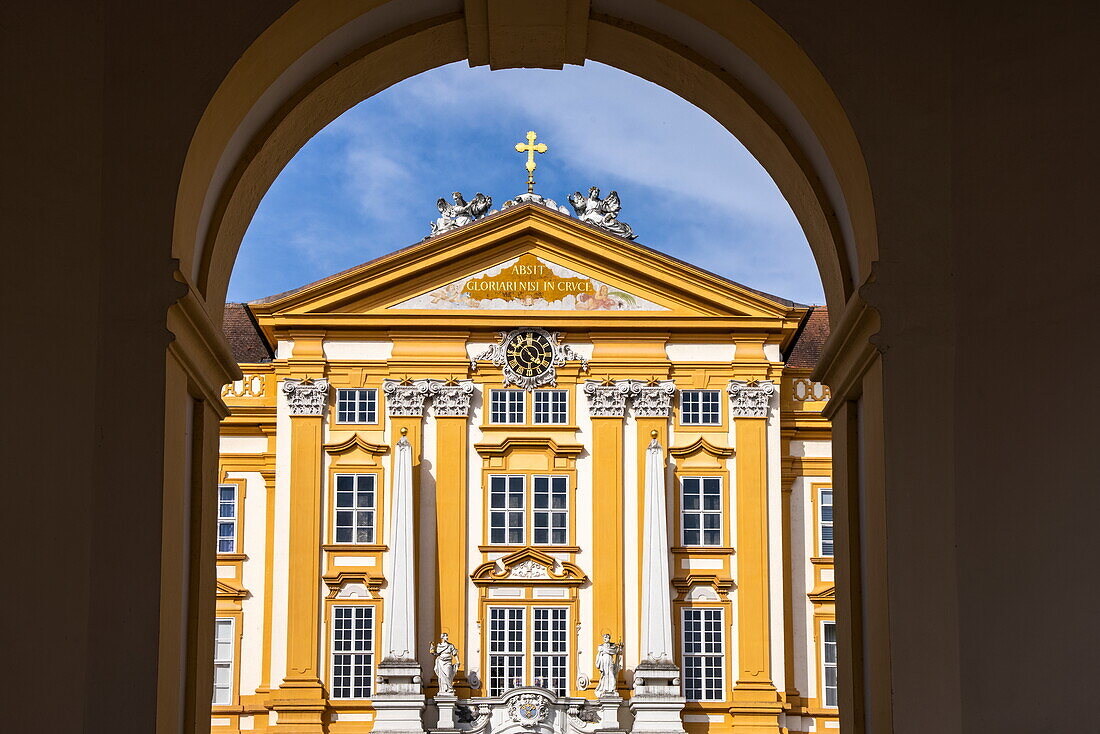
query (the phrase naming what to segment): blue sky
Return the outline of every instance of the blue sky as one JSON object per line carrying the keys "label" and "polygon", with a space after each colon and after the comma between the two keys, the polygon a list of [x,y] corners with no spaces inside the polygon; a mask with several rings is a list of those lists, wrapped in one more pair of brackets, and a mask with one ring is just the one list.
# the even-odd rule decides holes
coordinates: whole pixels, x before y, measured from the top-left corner
{"label": "blue sky", "polygon": [[284,169],[262,201],[245,236],[229,286],[229,301],[248,301],[291,289],[422,240],[436,215],[435,199],[459,190],[469,198],[480,191],[493,197],[494,207],[525,190],[524,157],[513,149],[532,128],[551,149],[538,157],[536,191],[565,205],[568,193],[597,185],[604,195],[615,188],[623,201],[620,219],[632,225],[639,242],[755,288],[804,303],[823,303],[821,284],[805,238],[791,210],[766,172],[733,136],[701,110],[660,87],[616,69],[592,62],[560,71],[471,69],[462,62],[435,69],[395,85],[349,110],[310,140]]}

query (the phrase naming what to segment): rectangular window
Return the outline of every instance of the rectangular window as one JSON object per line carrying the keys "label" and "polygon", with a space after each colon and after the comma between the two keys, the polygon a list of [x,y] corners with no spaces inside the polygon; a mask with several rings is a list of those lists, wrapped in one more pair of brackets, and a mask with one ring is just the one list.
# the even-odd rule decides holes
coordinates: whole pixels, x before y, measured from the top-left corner
{"label": "rectangular window", "polygon": [[518,476],[490,475],[490,544],[521,545],[525,543],[525,476]]}
{"label": "rectangular window", "polygon": [[229,484],[218,486],[219,497],[218,512],[218,553],[237,553],[237,525],[238,517],[237,494],[237,485]]}
{"label": "rectangular window", "polygon": [[682,545],[687,546],[720,546],[722,542],[722,514],[723,504],[720,477],[683,477],[681,481],[681,499]]}
{"label": "rectangular window", "polygon": [[373,651],[374,611],[372,606],[333,606],[331,682],[332,697],[340,699],[365,699],[370,697],[373,671]]}
{"label": "rectangular window", "polygon": [[680,399],[681,415],[681,425],[721,425],[721,419],[720,390],[682,390]]}
{"label": "rectangular window", "polygon": [[535,390],[533,394],[533,424],[568,424],[568,402],[569,394],[567,390]]}
{"label": "rectangular window", "polygon": [[337,423],[349,423],[372,424],[377,423],[377,389],[338,389],[337,394]]}
{"label": "rectangular window", "polygon": [[568,652],[567,641],[567,609],[558,607],[536,607],[532,609],[534,614],[533,667],[533,683],[553,691],[557,696],[566,696],[566,688]]}
{"label": "rectangular window", "polygon": [[334,476],[335,484],[335,519],[334,530],[336,543],[363,544],[375,543],[376,493],[376,474],[339,474]]}
{"label": "rectangular window", "polygon": [[819,517],[820,557],[832,557],[834,553],[833,512],[833,495],[832,488],[819,490]]}
{"label": "rectangular window", "polygon": [[233,696],[234,619],[230,618],[217,618],[215,624],[213,705],[232,705]]}
{"label": "rectangular window", "polygon": [[823,691],[824,706],[831,707],[838,707],[837,668],[837,651],[836,628],[835,622],[824,622],[822,626]]}
{"label": "rectangular window", "polygon": [[498,696],[513,688],[524,684],[525,651],[525,608],[489,608],[489,696]]}
{"label": "rectangular window", "polygon": [[525,420],[525,390],[491,390],[490,422],[501,424],[523,424]]}
{"label": "rectangular window", "polygon": [[690,701],[719,701],[724,699],[724,675],[723,610],[715,608],[684,608],[683,613],[683,685],[685,698]]}
{"label": "rectangular window", "polygon": [[534,544],[539,545],[564,545],[568,543],[568,476],[535,476],[534,480],[533,513],[533,526]]}

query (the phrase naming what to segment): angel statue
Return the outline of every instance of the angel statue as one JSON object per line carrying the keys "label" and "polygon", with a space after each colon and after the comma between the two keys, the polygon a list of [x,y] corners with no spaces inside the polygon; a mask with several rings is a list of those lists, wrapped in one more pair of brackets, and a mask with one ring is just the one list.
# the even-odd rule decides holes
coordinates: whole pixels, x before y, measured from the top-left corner
{"label": "angel statue", "polygon": [[613,191],[602,201],[599,196],[600,192],[598,187],[592,186],[587,197],[578,191],[569,196],[569,201],[574,209],[579,220],[595,225],[612,233],[628,239],[634,239],[636,236],[629,224],[616,220],[621,209],[621,203],[617,192]]}
{"label": "angel statue", "polygon": [[616,683],[617,675],[621,667],[619,661],[623,648],[621,643],[612,643],[610,634],[603,634],[603,643],[598,646],[595,665],[601,675],[595,690],[596,697],[616,695]]}
{"label": "angel statue", "polygon": [[453,192],[452,197],[455,204],[448,204],[444,198],[439,198],[436,203],[441,216],[431,223],[431,236],[441,234],[465,225],[482,217],[490,210],[492,203],[492,198],[479,192],[470,202],[466,202],[461,192]]}
{"label": "angel statue", "polygon": [[453,683],[459,664],[458,650],[455,645],[449,642],[448,633],[442,632],[438,644],[433,643],[429,645],[429,651],[435,658],[434,669],[438,679],[438,695],[451,696],[455,694]]}

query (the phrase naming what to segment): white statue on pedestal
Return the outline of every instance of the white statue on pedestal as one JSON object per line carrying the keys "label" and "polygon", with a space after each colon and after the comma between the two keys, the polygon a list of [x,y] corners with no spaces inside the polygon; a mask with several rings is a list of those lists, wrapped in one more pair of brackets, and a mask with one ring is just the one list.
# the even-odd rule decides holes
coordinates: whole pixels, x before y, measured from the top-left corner
{"label": "white statue on pedestal", "polygon": [[619,660],[622,653],[623,645],[611,642],[611,634],[603,634],[603,644],[598,646],[595,664],[600,673],[600,678],[595,691],[597,697],[612,695],[616,695],[616,685],[617,675],[620,669]]}
{"label": "white statue on pedestal", "polygon": [[438,695],[452,696],[455,694],[453,683],[459,664],[458,649],[448,640],[448,633],[444,632],[441,636],[438,644],[433,643],[429,645],[429,653],[435,656],[434,669],[438,679]]}

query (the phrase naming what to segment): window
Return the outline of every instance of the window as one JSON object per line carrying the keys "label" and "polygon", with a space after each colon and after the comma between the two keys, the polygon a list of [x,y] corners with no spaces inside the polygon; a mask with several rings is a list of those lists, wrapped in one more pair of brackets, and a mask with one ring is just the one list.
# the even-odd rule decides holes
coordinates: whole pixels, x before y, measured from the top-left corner
{"label": "window", "polygon": [[535,390],[533,394],[533,412],[535,424],[566,424],[568,420],[568,401],[569,393],[565,390]]}
{"label": "window", "polygon": [[690,701],[718,701],[724,699],[724,675],[723,610],[716,608],[684,608],[683,613],[683,678],[685,698]]}
{"label": "window", "polygon": [[522,545],[525,541],[525,476],[506,476],[496,475],[490,477],[490,544],[513,544]]}
{"label": "window", "polygon": [[[533,624],[530,641],[527,637],[526,607],[490,607],[489,612],[489,696],[499,696],[511,689],[529,683],[545,687],[560,696],[565,696],[568,676],[568,609],[563,607],[534,607],[530,608]],[[532,651],[529,669],[527,658],[528,648]]]}
{"label": "window", "polygon": [[525,422],[525,392],[521,390],[491,390],[490,422],[502,424],[521,424]]}
{"label": "window", "polygon": [[533,535],[535,544],[565,545],[568,541],[568,478],[564,476],[535,476],[534,480],[533,515]]}
{"label": "window", "polygon": [[377,389],[338,389],[337,394],[337,423],[359,423],[372,424],[377,423]]}
{"label": "window", "polygon": [[233,665],[234,643],[233,635],[234,623],[233,618],[216,618],[215,623],[213,705],[231,705],[233,696]]}
{"label": "window", "polygon": [[369,544],[375,542],[376,474],[337,474],[335,478],[335,543]]}
{"label": "window", "polygon": [[821,557],[832,557],[834,553],[833,512],[833,493],[831,488],[820,489],[819,496],[819,551]]}
{"label": "window", "polygon": [[822,644],[823,678],[823,705],[827,707],[838,707],[837,668],[837,653],[836,626],[835,622],[822,622]]}
{"label": "window", "polygon": [[332,653],[332,675],[331,688],[333,698],[346,699],[364,699],[370,697],[373,668],[373,651],[374,611],[372,606],[333,606]]}
{"label": "window", "polygon": [[682,545],[687,546],[722,546],[722,494],[720,477],[684,477],[681,481],[681,499]]}
{"label": "window", "polygon": [[720,425],[721,421],[720,390],[682,390],[680,403],[682,425]]}
{"label": "window", "polygon": [[228,484],[218,486],[219,497],[218,512],[218,553],[237,553],[237,485]]}

